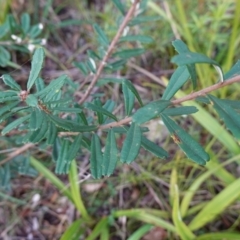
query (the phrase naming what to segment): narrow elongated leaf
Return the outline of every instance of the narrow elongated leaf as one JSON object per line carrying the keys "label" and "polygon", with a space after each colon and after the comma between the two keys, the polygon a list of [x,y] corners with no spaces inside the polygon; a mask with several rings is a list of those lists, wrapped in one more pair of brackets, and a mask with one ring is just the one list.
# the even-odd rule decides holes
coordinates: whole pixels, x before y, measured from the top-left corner
{"label": "narrow elongated leaf", "polygon": [[225,103],[227,105],[232,107],[233,109],[240,110],[240,101],[238,100],[233,100],[225,99],[221,99],[221,101]]}
{"label": "narrow elongated leaf", "polygon": [[146,138],[147,137],[142,136],[141,139],[141,141],[142,147],[156,156],[160,158],[167,158],[168,156],[168,152],[167,152],[162,148],[153,142]]}
{"label": "narrow elongated leaf", "polygon": [[177,52],[180,53],[184,53],[191,52],[185,43],[181,40],[177,39],[178,40],[174,40],[172,43],[172,44]]}
{"label": "narrow elongated leaf", "polygon": [[101,178],[102,174],[102,165],[103,157],[101,149],[100,140],[97,134],[93,134],[91,142],[91,150],[90,165],[91,173],[93,177],[93,178],[97,179]]}
{"label": "narrow elongated leaf", "polygon": [[186,115],[193,114],[199,111],[198,110],[196,107],[192,106],[180,106],[182,107],[168,108],[163,111],[163,113],[168,116],[173,116]]}
{"label": "narrow elongated leaf", "polygon": [[12,110],[12,109],[18,105],[18,102],[12,102],[14,103],[10,103],[5,106],[0,108],[0,116],[1,116],[5,113]]}
{"label": "narrow elongated leaf", "polygon": [[37,143],[41,141],[46,135],[48,131],[48,122],[45,114],[42,112],[43,119],[42,120],[41,128],[40,128],[35,131],[33,131],[33,132],[29,139],[30,142]]}
{"label": "narrow elongated leaf", "polygon": [[3,75],[2,76],[3,82],[7,85],[14,90],[19,91],[21,91],[21,87],[20,86],[10,75],[6,74],[5,74]]}
{"label": "narrow elongated leaf", "polygon": [[127,59],[129,58],[138,56],[144,53],[145,51],[145,49],[141,48],[137,48],[135,49],[128,49],[119,51],[114,53],[113,56],[114,57],[119,57],[123,59]]}
{"label": "narrow elongated leaf", "polygon": [[84,76],[87,76],[89,73],[88,69],[85,63],[81,62],[74,62],[73,65],[80,69]]}
{"label": "narrow elongated leaf", "polygon": [[9,124],[5,127],[4,127],[2,131],[2,135],[5,135],[6,134],[21,124],[30,118],[30,115],[25,115],[27,116],[21,117],[19,118]]}
{"label": "narrow elongated leaf", "polygon": [[[108,112],[112,112],[115,106],[115,102],[110,99],[109,98],[103,106],[103,108],[107,110]],[[103,118],[103,123],[106,121],[107,117],[108,116],[103,116],[104,120]]]}
{"label": "narrow elongated leaf", "polygon": [[65,166],[67,163],[67,155],[69,150],[70,142],[70,141],[66,139],[62,139],[62,143],[60,152],[58,156],[58,158],[56,162],[56,166],[55,171],[56,174],[66,174],[65,167]]}
{"label": "narrow elongated leaf", "polygon": [[128,42],[135,41],[133,42],[137,41],[143,43],[149,43],[153,42],[153,38],[148,36],[140,35],[126,35],[128,36],[121,37],[119,40],[119,42]]}
{"label": "narrow elongated leaf", "polygon": [[121,1],[119,0],[112,0],[112,1],[118,9],[122,14],[124,17],[125,15],[125,7]]}
{"label": "narrow elongated leaf", "polygon": [[48,118],[57,126],[66,130],[77,132],[88,132],[95,131],[97,128],[97,126],[93,125],[81,125],[76,122],[71,121],[59,118],[59,117],[49,114],[48,113]]}
{"label": "narrow elongated leaf", "polygon": [[115,115],[113,115],[113,114],[102,107],[96,105],[88,102],[84,104],[84,107],[93,111],[98,112],[109,117],[110,118],[115,119],[113,120],[118,121]]}
{"label": "narrow elongated leaf", "polygon": [[30,17],[28,13],[23,13],[21,16],[21,26],[23,30],[24,33],[27,34],[29,30],[30,26]]}
{"label": "narrow elongated leaf", "polygon": [[105,85],[109,83],[117,83],[121,84],[124,79],[111,77],[112,78],[100,78],[97,83],[96,85],[99,86]]}
{"label": "narrow elongated leaf", "polygon": [[138,16],[134,18],[133,18],[128,25],[131,26],[140,25],[138,24],[145,23],[155,21],[160,20],[158,19],[162,19],[160,17],[156,16]]}
{"label": "narrow elongated leaf", "polygon": [[0,92],[0,102],[5,102],[9,101],[20,100],[20,98],[17,94],[17,92],[9,91],[5,91],[7,92]]}
{"label": "narrow elongated leaf", "polygon": [[240,239],[240,235],[239,232],[225,231],[218,231],[220,232],[212,233],[208,233],[201,235],[194,239],[197,240],[211,240],[209,239],[216,240],[224,240],[222,239],[231,240],[236,240]]}
{"label": "narrow elongated leaf", "polygon": [[29,124],[29,128],[30,130],[34,130],[34,131],[40,128],[42,124],[44,116],[44,115],[41,110],[40,110],[37,108],[32,111],[30,120]]}
{"label": "narrow elongated leaf", "polygon": [[186,132],[180,127],[171,119],[167,116],[161,113],[162,119],[164,123],[171,135],[175,143],[179,144],[178,145],[184,152],[187,156],[189,158],[195,162],[202,165],[205,165],[208,160],[209,162],[209,156],[198,142],[197,142]]}
{"label": "narrow elongated leaf", "polygon": [[128,163],[129,164],[134,161],[138,154],[140,149],[141,143],[141,130],[138,124],[132,123],[129,130],[128,129],[127,135],[124,141],[120,156],[120,161],[124,163]]}
{"label": "narrow elongated leaf", "polygon": [[224,80],[227,80],[234,77],[238,75],[240,75],[240,60],[238,60],[236,64],[224,75]]}
{"label": "narrow elongated leaf", "polygon": [[194,64],[191,64],[187,65],[187,68],[190,75],[191,80],[193,85],[193,88],[194,90],[197,86],[197,74],[196,69]]}
{"label": "narrow elongated leaf", "polygon": [[27,90],[29,91],[35,82],[38,77],[42,67],[44,59],[44,49],[42,48],[37,48],[34,53],[31,65],[31,69],[29,77],[27,84]]}
{"label": "narrow elongated leaf", "polygon": [[[57,112],[61,112],[76,113],[81,113],[82,111],[82,109],[78,108],[63,107],[54,107],[50,109]],[[57,102],[56,100],[55,102]]]}
{"label": "narrow elongated leaf", "polygon": [[177,68],[171,77],[166,89],[165,90],[163,94],[162,99],[169,100],[174,96],[176,92],[180,89],[189,78],[190,77],[189,72],[186,66],[181,66]]}
{"label": "narrow elongated leaf", "polygon": [[38,77],[35,82],[36,89],[38,93],[39,92],[41,91],[45,88],[45,84],[42,78]]}
{"label": "narrow elongated leaf", "polygon": [[176,227],[178,233],[181,237],[181,239],[188,240],[196,239],[195,238],[195,236],[188,227],[182,220],[180,211],[179,206],[179,195],[178,186],[175,184],[173,199],[174,199],[173,204],[172,217],[174,224]]}
{"label": "narrow elongated leaf", "polygon": [[132,118],[133,122],[140,124],[144,123],[158,116],[160,116],[158,115],[171,104],[171,102],[167,100],[158,100],[153,102],[152,102],[139,109],[136,113],[133,114]]}
{"label": "narrow elongated leaf", "polygon": [[57,128],[53,122],[49,121],[48,124],[48,133],[46,137],[47,139],[47,144],[51,145],[54,144],[55,140],[57,137]]}
{"label": "narrow elongated leaf", "polygon": [[129,89],[134,94],[138,101],[141,106],[143,106],[143,104],[141,98],[133,84],[128,80],[124,80],[122,84],[126,85]]}
{"label": "narrow elongated leaf", "polygon": [[130,116],[134,106],[135,97],[132,91],[128,88],[126,84],[122,84],[122,90],[124,97],[125,112],[127,116]]}
{"label": "narrow elongated leaf", "polygon": [[197,214],[189,225],[189,228],[194,231],[202,227],[209,222],[213,220],[217,217],[217,215],[221,213],[234,201],[240,196],[239,186],[240,184],[240,179],[238,179],[226,187],[217,195],[209,202],[205,205],[201,211]]}
{"label": "narrow elongated leaf", "polygon": [[201,63],[205,63],[212,64],[218,66],[220,66],[217,62],[204,55],[204,54],[192,52],[183,52],[178,55],[173,57],[171,60],[171,62],[176,64],[180,66],[191,64]]}
{"label": "narrow elongated leaf", "polygon": [[109,40],[104,32],[98,24],[93,24],[93,27],[95,31],[98,35],[99,39],[100,42],[106,46],[110,45],[109,44]]}
{"label": "narrow elongated leaf", "polygon": [[105,150],[103,155],[102,170],[102,175],[105,176],[110,176],[113,172],[116,166],[117,161],[118,157],[118,152],[114,131],[111,129],[108,134],[106,142]]}
{"label": "narrow elongated leaf", "polygon": [[213,102],[214,105],[213,106],[214,108],[217,112],[224,122],[226,126],[232,133],[236,138],[240,139],[240,114],[235,111],[234,110],[231,106],[227,104],[223,101],[211,95],[208,95],[209,99]]}
{"label": "narrow elongated leaf", "polygon": [[121,59],[114,62],[110,63],[108,63],[105,67],[105,69],[109,69],[113,71],[119,70],[123,68],[125,65],[127,61],[127,59]]}
{"label": "narrow elongated leaf", "polygon": [[80,148],[82,139],[82,134],[78,134],[80,135],[76,136],[73,142],[73,144],[72,142],[68,153],[67,159],[71,161],[69,163],[75,158]]}
{"label": "narrow elongated leaf", "polygon": [[42,90],[34,94],[36,97],[40,97],[42,98],[46,96],[49,92],[54,93],[58,93],[64,84],[66,80],[67,76],[68,75],[63,75],[51,81],[49,85]]}

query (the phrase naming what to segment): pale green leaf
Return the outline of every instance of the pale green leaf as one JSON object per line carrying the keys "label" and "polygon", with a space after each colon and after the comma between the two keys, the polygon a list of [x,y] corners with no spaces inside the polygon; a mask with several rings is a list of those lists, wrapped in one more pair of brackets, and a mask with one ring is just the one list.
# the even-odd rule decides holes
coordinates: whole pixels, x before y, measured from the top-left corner
{"label": "pale green leaf", "polygon": [[33,109],[33,110],[31,114],[29,125],[29,129],[31,130],[35,130],[34,131],[40,128],[42,124],[44,116],[44,115],[41,110],[40,110],[37,108]]}
{"label": "pale green leaf", "polygon": [[171,104],[171,102],[167,100],[158,100],[150,103],[141,108],[135,113],[134,113],[132,118],[133,122],[140,124],[144,123],[158,116],[160,116],[158,115]]}
{"label": "pale green leaf", "polygon": [[93,27],[95,31],[98,35],[99,42],[103,44],[107,47],[109,44],[109,40],[105,33],[104,32],[98,24],[93,24]]}
{"label": "pale green leaf", "polygon": [[3,82],[7,85],[14,90],[19,91],[21,91],[21,88],[19,84],[17,83],[16,82],[10,75],[6,74],[5,74],[3,75],[2,76]]}
{"label": "pale green leaf", "polygon": [[194,218],[189,224],[189,228],[194,231],[195,230],[199,229],[204,226],[208,223],[212,221],[220,214],[237,199],[240,195],[239,187],[240,183],[240,179],[238,179],[226,187],[217,195],[209,202],[203,208]]}
{"label": "pale green leaf", "polygon": [[168,108],[163,111],[163,115],[164,114],[168,116],[173,116],[186,115],[193,114],[199,111],[198,110],[196,107],[192,106],[180,106],[182,107]]}
{"label": "pale green leaf", "polygon": [[143,43],[149,43],[153,42],[153,38],[148,36],[140,35],[126,35],[128,36],[121,37],[119,40],[119,42],[130,42],[135,41],[133,42],[137,41]]}
{"label": "pale green leaf", "polygon": [[125,7],[122,2],[121,0],[112,0],[112,1],[121,13],[124,17],[125,15]]}
{"label": "pale green leaf", "polygon": [[67,157],[69,149],[70,143],[70,141],[66,139],[62,139],[62,143],[59,155],[58,156],[58,160],[57,158],[55,172],[57,174],[66,174],[67,172],[65,171],[65,167],[67,163]]}
{"label": "pale green leaf", "polygon": [[186,66],[181,66],[177,68],[171,77],[166,89],[165,90],[163,94],[162,99],[169,100],[173,97],[178,90],[184,85],[189,78],[190,77],[189,72]]}
{"label": "pale green leaf", "polygon": [[113,57],[119,57],[123,59],[127,59],[129,58],[138,56],[144,53],[145,51],[145,49],[141,48],[138,48],[134,49],[127,49],[118,51],[113,54]]}
{"label": "pale green leaf", "polygon": [[240,60],[238,60],[236,64],[224,75],[224,80],[227,80],[236,76],[240,75]]}
{"label": "pale green leaf", "polygon": [[34,53],[31,65],[31,69],[29,77],[27,84],[27,90],[29,91],[35,82],[39,75],[40,71],[41,71],[44,59],[44,54],[45,56],[44,49],[42,48],[37,48]]}

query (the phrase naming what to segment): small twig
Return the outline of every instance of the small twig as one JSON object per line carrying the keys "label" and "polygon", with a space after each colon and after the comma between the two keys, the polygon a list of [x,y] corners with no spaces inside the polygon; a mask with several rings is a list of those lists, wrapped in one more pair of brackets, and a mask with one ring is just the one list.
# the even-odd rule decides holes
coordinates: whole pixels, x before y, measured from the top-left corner
{"label": "small twig", "polygon": [[11,160],[13,158],[28,150],[30,148],[34,146],[35,146],[35,144],[29,143],[27,144],[26,144],[23,146],[19,148],[10,154],[9,154],[7,158],[6,158],[1,161],[0,162],[0,166]]}
{"label": "small twig", "polygon": [[107,63],[108,59],[113,51],[120,37],[121,37],[124,30],[134,13],[137,5],[140,1],[141,0],[135,0],[124,19],[115,36],[107,50],[106,54],[98,67],[97,71],[93,78],[84,95],[79,102],[79,104],[82,104],[87,98],[90,94],[92,90],[99,78],[106,63]]}

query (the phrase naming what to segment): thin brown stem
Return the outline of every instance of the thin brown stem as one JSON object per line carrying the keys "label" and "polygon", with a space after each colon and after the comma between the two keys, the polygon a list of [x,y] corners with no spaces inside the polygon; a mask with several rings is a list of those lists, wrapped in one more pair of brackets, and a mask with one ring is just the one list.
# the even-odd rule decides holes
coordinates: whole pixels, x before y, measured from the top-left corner
{"label": "thin brown stem", "polygon": [[124,19],[118,30],[107,51],[104,57],[99,65],[96,73],[93,78],[84,95],[79,102],[79,104],[82,104],[87,98],[90,94],[92,90],[99,78],[105,65],[107,62],[116,45],[124,30],[128,23],[131,19],[134,14],[137,4],[141,1],[139,0],[135,0]]}
{"label": "thin brown stem", "polygon": [[35,144],[30,143],[26,144],[23,146],[15,150],[15,151],[8,155],[9,156],[1,161],[0,162],[0,166],[11,160],[12,158],[16,157],[22,153],[26,151],[32,147],[36,145]]}

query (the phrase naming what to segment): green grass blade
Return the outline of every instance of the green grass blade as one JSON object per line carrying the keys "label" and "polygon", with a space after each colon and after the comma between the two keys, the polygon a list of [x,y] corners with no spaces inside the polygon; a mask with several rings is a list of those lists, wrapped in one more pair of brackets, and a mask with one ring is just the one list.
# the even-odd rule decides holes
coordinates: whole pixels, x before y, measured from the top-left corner
{"label": "green grass blade", "polygon": [[144,235],[150,231],[153,227],[154,226],[150,224],[146,224],[144,225],[135,231],[127,240],[141,240]]}
{"label": "green grass blade", "polygon": [[222,231],[224,232],[210,233],[204,234],[200,236],[199,236],[194,240],[238,240],[240,239],[240,235],[239,232],[234,232]]}
{"label": "green grass blade", "polygon": [[97,238],[101,233],[104,229],[108,228],[108,219],[109,218],[105,217],[101,219],[95,227],[91,233],[85,240],[93,240],[97,239]]}
{"label": "green grass blade", "polygon": [[197,230],[216,218],[218,214],[222,213],[226,208],[240,196],[239,186],[240,184],[240,179],[237,179],[232,183],[224,189],[209,202],[197,215],[191,222],[188,227],[192,230]]}
{"label": "green grass blade", "polygon": [[67,189],[66,184],[65,184],[57,177],[46,167],[38,160],[32,157],[30,157],[30,162],[33,167],[48,180],[61,192],[71,201],[73,201],[73,198],[71,192]]}
{"label": "green grass blade", "polygon": [[79,240],[79,238],[83,232],[84,233],[86,231],[86,227],[84,225],[84,219],[79,219],[75,221],[67,228],[67,229],[61,237],[60,240]]}

